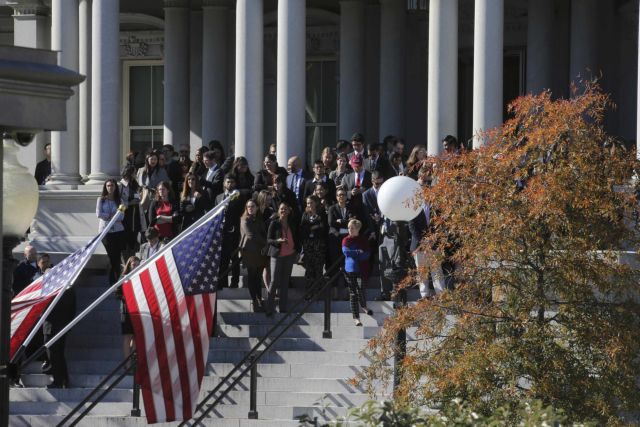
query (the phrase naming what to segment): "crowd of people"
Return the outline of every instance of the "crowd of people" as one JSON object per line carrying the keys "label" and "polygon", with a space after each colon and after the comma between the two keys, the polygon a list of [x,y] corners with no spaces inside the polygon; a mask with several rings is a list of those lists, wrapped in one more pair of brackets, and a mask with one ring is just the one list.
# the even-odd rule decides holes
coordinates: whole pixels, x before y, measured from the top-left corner
{"label": "crowd of people", "polygon": [[[277,163],[275,143],[271,145],[260,170],[251,172],[246,157],[226,155],[222,144],[216,140],[196,150],[193,160],[188,145],[181,145],[177,153],[171,145],[143,153],[130,152],[120,178],[105,181],[96,206],[99,232],[103,230],[122,204],[127,207],[122,221],[117,221],[102,240],[109,259],[108,282],[113,283],[153,256],[168,242],[238,190],[239,196],[228,201],[222,239],[219,287],[239,287],[240,263],[245,266],[253,310],[271,316],[276,309],[282,313],[288,311],[288,295],[294,263],[302,264],[305,271],[305,284],[308,288],[332,266],[339,266],[343,273],[336,290],[343,284],[348,288],[351,311],[356,325],[361,326],[360,313],[373,314],[367,305],[365,288],[373,268],[379,267],[380,293],[376,300],[389,300],[393,285],[382,273],[385,262],[389,262],[389,242],[395,226],[382,215],[377,202],[378,192],[385,180],[400,175],[411,177],[424,186],[430,184],[432,175],[425,146],[416,144],[406,156],[404,140],[391,136],[385,137],[382,143],[366,143],[363,134],[355,133],[350,141],[340,140],[335,146],[324,149],[309,171],[297,155],[287,160],[286,169]],[[37,255],[30,245],[25,252],[25,259],[14,273],[14,294],[51,267],[46,254]],[[410,238],[406,251],[412,255],[417,267],[426,267],[426,256],[417,248],[430,223],[431,206],[425,205],[419,215],[409,223]],[[446,262],[418,282],[421,296],[427,298],[452,286],[451,273],[454,267]],[[63,340],[51,352],[43,367],[52,371],[54,378],[51,388],[68,386]],[[121,301],[123,343],[125,356],[133,349],[133,331],[125,304]],[[72,291],[62,309],[48,324],[49,334],[58,329],[58,318],[76,311]],[[447,136],[442,140],[445,153],[457,153],[461,148],[455,137]],[[36,178],[43,184],[47,179],[47,165],[42,163]],[[268,298],[263,300],[263,287]]]}
{"label": "crowd of people", "polygon": [[[425,146],[416,145],[407,156],[403,139],[389,136],[380,143],[366,144],[363,134],[355,133],[350,141],[340,140],[335,147],[326,147],[308,171],[297,155],[287,160],[286,168],[278,164],[273,143],[259,171],[252,172],[245,157],[226,156],[221,142],[213,141],[197,150],[192,161],[188,146],[181,146],[177,153],[170,144],[142,155],[134,152],[128,155],[120,180],[106,180],[96,210],[101,229],[115,214],[120,204],[127,206],[123,221],[116,223],[103,241],[110,261],[109,280],[113,283],[121,276],[123,260],[129,265],[149,258],[165,244],[237,190],[241,196],[228,201],[223,232],[219,287],[238,287],[241,262],[246,269],[253,310],[270,316],[277,308],[282,313],[288,310],[288,292],[293,265],[304,265],[306,286],[311,286],[333,263],[340,262],[343,273],[341,282],[347,285],[354,322],[360,326],[360,312],[372,313],[367,307],[363,283],[367,283],[373,266],[380,261],[379,250],[385,236],[385,219],[377,205],[377,193],[385,180],[398,175],[408,176],[428,186],[431,178]],[[426,258],[416,249],[429,224],[430,208],[426,205],[420,215],[410,223],[411,240],[410,247],[419,266],[425,266]],[[420,284],[421,296],[426,297],[446,288],[446,271],[436,269],[429,279]],[[393,285],[380,274],[380,300],[389,300]],[[448,135],[442,142],[447,153],[459,150],[458,140]],[[262,287],[267,289],[265,301],[262,297]]]}

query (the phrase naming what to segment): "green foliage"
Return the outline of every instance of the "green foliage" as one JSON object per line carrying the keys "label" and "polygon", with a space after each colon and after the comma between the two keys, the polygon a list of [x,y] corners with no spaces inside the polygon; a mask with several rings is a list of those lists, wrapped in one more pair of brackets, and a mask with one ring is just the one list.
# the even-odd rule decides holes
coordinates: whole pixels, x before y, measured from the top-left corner
{"label": "green foliage", "polygon": [[[640,272],[632,263],[624,262],[625,250],[638,251],[638,235],[631,225],[638,212],[634,191],[626,191],[634,169],[639,170],[635,157],[603,132],[602,121],[610,100],[593,82],[584,82],[584,91],[567,100],[552,100],[549,93],[517,99],[511,107],[514,118],[483,137],[489,142],[483,148],[453,156],[431,159],[434,186],[425,189],[424,198],[432,204],[434,230],[425,239],[421,248],[435,267],[446,254],[456,265],[456,289],[399,311],[385,322],[385,326],[363,353],[373,362],[359,380],[372,393],[392,377],[387,362],[393,355],[396,333],[403,328],[416,328],[416,346],[410,346],[401,369],[403,377],[395,399],[402,405],[445,408],[453,399],[463,399],[481,416],[490,417],[503,408],[518,408],[523,401],[538,401],[562,411],[569,423],[591,418],[601,424],[623,424],[620,413],[640,411],[640,393],[637,382],[640,377]],[[512,416],[522,414],[512,409]]]}

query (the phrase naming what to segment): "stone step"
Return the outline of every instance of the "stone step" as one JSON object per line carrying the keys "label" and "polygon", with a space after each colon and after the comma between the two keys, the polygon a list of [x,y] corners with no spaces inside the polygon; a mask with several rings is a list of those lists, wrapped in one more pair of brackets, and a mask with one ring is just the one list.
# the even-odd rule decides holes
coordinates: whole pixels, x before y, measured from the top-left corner
{"label": "stone step", "polygon": [[[263,404],[258,397],[257,410],[260,416],[266,419],[292,419],[297,416],[312,413],[320,416],[324,410],[344,414],[351,408],[362,405],[369,399],[367,395],[361,394],[286,393],[274,392],[258,393],[267,401]],[[11,402],[10,409],[10,414],[28,415],[67,415],[79,402],[66,401],[64,402]],[[249,407],[248,392],[244,392],[246,399],[241,402],[220,403],[210,414],[211,418],[246,418]],[[120,417],[129,415],[132,407],[132,402],[99,402],[90,412],[93,416],[98,415]],[[142,414],[144,417],[144,409],[141,403]]]}
{"label": "stone step", "polygon": [[[253,312],[251,299],[222,299],[218,301],[217,308],[219,313],[232,312]],[[104,315],[105,313],[119,315],[120,300],[113,298],[109,298],[97,306],[95,310],[88,314],[87,318],[96,320],[97,316]],[[389,301],[368,301],[367,304],[371,309],[378,312],[394,313],[393,302]],[[331,311],[337,313],[350,313],[350,305],[349,301],[331,301]],[[316,301],[308,307],[307,312],[314,313],[324,313],[324,301]]]}
{"label": "stone step", "polygon": [[[258,364],[258,372],[261,377],[298,378],[349,379],[362,372],[362,367],[367,361],[361,358],[357,364],[333,364],[277,362],[264,361]],[[118,365],[120,361],[76,361],[68,366],[72,387],[85,387],[97,380],[95,378],[102,378],[113,370]],[[226,376],[234,367],[236,362],[211,362],[206,365],[205,376]],[[33,364],[26,367],[22,375],[24,384],[28,386],[26,379],[34,381],[39,378],[50,377],[40,372],[40,367]],[[81,379],[89,376],[96,377],[87,380],[83,383]],[[76,379],[80,380],[76,383]]]}
{"label": "stone step", "polygon": [[[363,339],[345,339],[337,338],[333,339],[289,338],[281,338],[275,342],[271,348],[273,350],[300,351],[331,351],[357,353],[366,346],[367,340]],[[83,341],[82,347],[75,345],[69,350],[67,350],[67,360],[85,359],[89,358],[111,360],[123,357],[122,346],[118,345],[112,347],[87,345]],[[210,341],[209,352],[224,350],[250,351],[260,340],[260,338],[234,337],[216,337]]]}
{"label": "stone step", "polygon": [[[73,329],[72,334],[79,334],[86,333],[99,335],[112,333],[120,330],[119,319],[119,312],[104,315],[100,318],[89,319],[85,318],[80,321]],[[243,312],[233,313],[227,312],[225,313],[218,313],[217,318],[218,324],[246,325],[275,325],[285,314],[276,313],[272,316],[268,317],[263,313],[257,313]],[[337,328],[342,326],[355,327],[351,313],[331,313],[331,328]],[[324,325],[324,313],[305,313],[294,323],[297,325]],[[381,326],[389,314],[382,312],[374,312],[372,316],[361,313],[361,321],[364,326]]]}
{"label": "stone step", "polygon": [[[258,368],[257,389],[261,391],[315,392],[338,393],[366,392],[363,388],[350,384],[350,377],[342,378],[306,378],[302,382],[300,378],[290,377],[268,377],[263,375],[269,371],[262,365]],[[80,395],[80,400],[85,396],[103,380],[104,375],[89,375],[91,374],[72,376],[72,382],[73,388],[65,389],[47,389],[43,388],[50,382],[49,376],[41,374],[23,375],[22,381],[26,388],[11,388],[11,401],[25,400],[19,396],[28,395],[32,389],[45,393],[50,399],[61,400],[75,400],[65,397],[73,390],[77,390]],[[223,380],[225,376],[213,375],[205,375],[201,386],[205,390],[211,390]],[[131,390],[133,386],[133,378],[129,374],[113,390]],[[236,386],[236,390],[248,390],[250,377],[246,374]],[[36,379],[40,378],[45,380],[44,376],[48,378],[40,384],[34,384]],[[30,397],[29,400],[39,400]]]}
{"label": "stone step", "polygon": [[[260,358],[263,363],[280,363],[330,365],[332,364],[353,365],[367,364],[365,359],[362,359],[358,352],[330,351],[274,350],[270,350]],[[69,372],[90,373],[92,369],[100,369],[100,365],[114,369],[123,359],[122,354],[114,349],[113,351],[97,350],[87,350],[75,356],[71,351],[67,355]],[[208,363],[237,363],[241,361],[247,352],[246,350],[223,349],[215,351],[210,351],[208,357]],[[79,357],[85,355],[84,359]]]}
{"label": "stone step", "polygon": [[[91,390],[75,388],[51,390],[36,388],[23,388],[21,389],[11,389],[10,393],[11,405],[11,411],[18,410],[22,414],[41,414],[50,405],[57,408],[56,404],[62,404],[71,407],[76,405],[86,397]],[[311,406],[317,404],[328,395],[324,392],[294,391],[268,391],[257,389],[256,394],[256,405],[283,406]],[[352,403],[357,406],[369,399],[361,392],[350,392],[344,393],[336,392],[330,394],[335,406],[344,406]],[[100,403],[123,403],[131,405],[133,398],[133,391],[129,389],[112,389]],[[229,392],[222,400],[221,405],[231,405],[235,404],[248,407],[250,395],[247,389],[237,389]],[[198,401],[202,400],[208,393],[208,389],[203,387],[200,394]]]}

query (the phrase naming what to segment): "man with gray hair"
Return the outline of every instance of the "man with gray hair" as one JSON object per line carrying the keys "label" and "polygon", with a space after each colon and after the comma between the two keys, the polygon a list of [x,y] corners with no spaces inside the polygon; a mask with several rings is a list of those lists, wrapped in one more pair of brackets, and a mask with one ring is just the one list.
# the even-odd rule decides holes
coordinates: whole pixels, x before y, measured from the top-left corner
{"label": "man with gray hair", "polygon": [[31,283],[39,272],[37,261],[38,256],[37,251],[34,246],[28,245],[24,249],[24,258],[17,266],[13,273],[13,291],[15,296],[19,293]]}

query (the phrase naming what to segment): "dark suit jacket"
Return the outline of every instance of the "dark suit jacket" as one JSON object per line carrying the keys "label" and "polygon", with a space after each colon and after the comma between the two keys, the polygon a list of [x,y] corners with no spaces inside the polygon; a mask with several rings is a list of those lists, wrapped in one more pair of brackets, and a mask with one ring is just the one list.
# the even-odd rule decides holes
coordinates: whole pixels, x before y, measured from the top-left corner
{"label": "dark suit jacket", "polygon": [[[263,169],[256,173],[253,189],[254,192],[258,192],[265,189],[268,189],[268,187],[273,185],[273,179],[272,174]],[[287,170],[281,167],[277,167],[276,174],[282,176],[286,180],[288,175]]]}
{"label": "dark suit jacket", "polygon": [[[301,175],[302,181],[299,188],[299,192],[297,196],[297,204],[300,209],[304,204],[304,197],[306,184],[310,178],[311,178],[307,172],[303,170]],[[289,174],[286,179],[286,187],[289,188],[295,195],[295,189],[293,188],[294,180],[294,174]]]}
{"label": "dark suit jacket", "polygon": [[[269,226],[267,237],[267,242],[269,245],[269,256],[273,257],[278,256],[280,249],[281,243],[276,241],[283,236],[282,224],[279,218],[273,220]],[[295,251],[300,252],[301,247],[301,243],[298,232],[297,228],[293,227],[291,223],[289,225],[294,242]]]}
{"label": "dark suit jacket", "polygon": [[[206,211],[210,209],[212,205],[207,192],[200,192],[201,196],[195,199],[195,203],[193,205],[189,199],[180,201],[180,206],[179,211],[182,217],[182,230],[184,230],[204,215]],[[187,206],[193,206],[194,210],[190,212],[187,212]]]}
{"label": "dark suit jacket", "polygon": [[[355,188],[355,171],[344,176],[342,183],[343,188],[345,188],[347,192],[347,197],[350,198],[350,193],[353,188]],[[370,188],[372,186],[371,173],[365,170],[363,178],[360,184],[360,187],[366,189]]]}
{"label": "dark suit jacket", "polygon": [[415,251],[420,244],[420,242],[424,236],[430,229],[424,209],[421,210],[417,217],[410,221],[408,225],[409,231],[411,235],[410,251]]}
{"label": "dark suit jacket", "polygon": [[13,283],[12,288],[15,296],[16,295],[29,285],[33,281],[34,277],[39,271],[39,269],[26,261],[25,259],[18,264],[16,268],[13,272]]}
{"label": "dark suit jacket", "polygon": [[[334,181],[327,176],[326,181],[324,181],[327,186],[328,190],[326,197],[331,200],[335,200],[336,187]],[[304,199],[313,194],[315,187],[316,182],[314,181],[314,177],[305,182],[304,195]]]}
{"label": "dark suit jacket", "polygon": [[223,183],[225,172],[223,168],[218,165],[213,174],[211,178],[207,181],[207,176],[210,170],[205,168],[200,176],[200,184],[207,192],[210,200],[215,200],[218,195],[223,192]]}
{"label": "dark suit jacket", "polygon": [[[230,201],[226,209],[225,218],[225,222],[223,228],[223,239],[227,237],[228,234],[233,234],[234,238],[240,236],[240,219],[243,213],[245,200],[241,193],[240,196]],[[225,194],[223,192],[217,196],[215,203],[216,206],[220,204],[225,198]]]}
{"label": "dark suit jacket", "polygon": [[368,223],[362,211],[348,203],[346,206],[346,213],[343,217],[339,205],[336,203],[329,208],[328,213],[329,233],[335,236],[340,236],[340,229],[346,229],[348,224],[349,220],[354,218],[360,220],[363,224],[363,230],[361,230],[361,234],[367,227]]}
{"label": "dark suit jacket", "polygon": [[396,175],[391,166],[387,158],[381,155],[375,161],[370,157],[364,160],[363,166],[367,171],[372,172],[376,170],[380,172],[385,179],[389,178]]}

